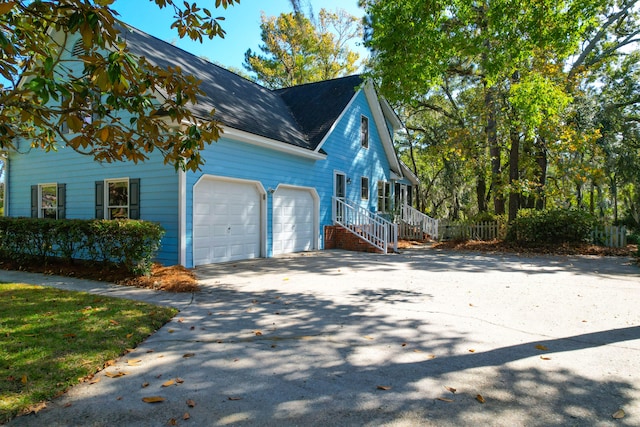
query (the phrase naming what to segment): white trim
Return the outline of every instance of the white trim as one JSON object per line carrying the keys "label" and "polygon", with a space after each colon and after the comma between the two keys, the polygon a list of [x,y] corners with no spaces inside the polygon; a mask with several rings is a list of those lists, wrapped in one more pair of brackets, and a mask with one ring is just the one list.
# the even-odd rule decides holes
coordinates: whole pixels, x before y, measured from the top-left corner
{"label": "white trim", "polygon": [[374,121],[382,142],[384,150],[388,158],[391,170],[400,174],[401,174],[400,164],[395,151],[389,130],[386,125],[385,117],[373,84],[369,81],[367,81],[364,86],[364,91],[370,106],[373,116]]}
{"label": "white trim", "polygon": [[178,175],[178,236],[179,264],[186,267],[186,216],[187,218],[186,209],[186,172],[182,170],[179,170]]}
{"label": "white trim", "polygon": [[230,127],[223,126],[223,131],[220,138],[227,137],[227,138],[265,148],[301,157],[317,160],[324,160],[327,156],[318,152],[299,147],[276,140],[264,137]]}
{"label": "white trim", "polygon": [[[273,194],[274,198],[279,189],[289,189],[307,191],[310,193],[314,202],[313,221],[313,227],[314,233],[312,239],[312,246],[311,250],[318,250],[320,246],[319,219],[320,202],[320,198],[318,193],[316,189],[312,187],[300,186],[285,184],[278,184]],[[273,230],[272,232],[272,247],[273,245]],[[273,212],[272,214],[272,222],[273,220]],[[273,246],[272,248],[272,254],[273,252]],[[345,183],[346,186],[346,180]]]}
{"label": "white trim", "polygon": [[336,193],[336,185],[337,181],[336,176],[339,175],[343,175],[344,177],[344,194],[343,198],[347,198],[347,183],[348,177],[346,173],[340,170],[334,170],[333,173],[333,185],[332,194],[334,197],[338,197]]}
{"label": "white trim", "polygon": [[404,126],[400,119],[393,109],[387,101],[387,100],[383,98],[379,98],[379,99],[384,116],[388,119],[395,131],[404,128]]}
{"label": "white trim", "polygon": [[358,89],[341,113],[328,130],[321,141],[318,145],[315,150],[317,153],[320,150],[334,130],[338,123],[340,122],[350,109],[352,105],[355,101],[358,95],[362,89]]}
{"label": "white trim", "polygon": [[196,188],[203,180],[214,180],[246,184],[253,184],[257,189],[260,195],[260,248],[260,257],[265,258],[267,254],[267,193],[264,187],[260,181],[234,178],[207,174],[203,174],[194,184],[192,187],[192,207],[191,211],[192,221],[192,242],[191,246],[192,258],[192,262],[195,267],[194,238],[195,232],[194,228],[195,222],[195,216]]}
{"label": "white trim", "polygon": [[407,178],[411,183],[415,185],[419,185],[420,184],[420,180],[413,172],[404,162],[400,161],[401,170],[403,174],[403,177]]}

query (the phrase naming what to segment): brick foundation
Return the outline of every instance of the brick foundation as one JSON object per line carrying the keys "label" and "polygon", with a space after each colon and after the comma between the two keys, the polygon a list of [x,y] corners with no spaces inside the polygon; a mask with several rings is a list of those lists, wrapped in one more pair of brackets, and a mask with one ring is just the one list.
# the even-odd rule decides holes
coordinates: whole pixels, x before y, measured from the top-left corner
{"label": "brick foundation", "polygon": [[324,249],[341,249],[360,252],[382,253],[382,251],[349,231],[343,227],[335,225],[337,226],[324,226]]}

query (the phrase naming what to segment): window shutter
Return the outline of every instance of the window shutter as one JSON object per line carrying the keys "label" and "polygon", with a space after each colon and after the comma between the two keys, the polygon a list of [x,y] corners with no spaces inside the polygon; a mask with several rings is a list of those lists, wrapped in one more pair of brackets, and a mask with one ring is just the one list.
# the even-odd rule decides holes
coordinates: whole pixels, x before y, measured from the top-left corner
{"label": "window shutter", "polygon": [[95,215],[96,219],[104,219],[104,181],[95,181]]}
{"label": "window shutter", "polygon": [[129,219],[140,219],[140,179],[139,178],[135,179],[129,179]]}
{"label": "window shutter", "polygon": [[32,185],[31,188],[31,217],[33,218],[37,218],[38,216],[38,185]]}
{"label": "window shutter", "polygon": [[66,184],[57,184],[57,219],[66,219]]}

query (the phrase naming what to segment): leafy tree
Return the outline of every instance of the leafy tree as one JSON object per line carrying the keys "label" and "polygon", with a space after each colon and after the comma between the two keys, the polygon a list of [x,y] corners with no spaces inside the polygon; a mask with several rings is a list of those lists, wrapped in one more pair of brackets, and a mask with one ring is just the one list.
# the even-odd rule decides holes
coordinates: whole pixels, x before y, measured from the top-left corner
{"label": "leafy tree", "polygon": [[270,88],[280,88],[305,83],[329,79],[351,74],[357,70],[359,55],[348,48],[347,43],[351,40],[360,36],[361,28],[356,18],[343,11],[333,13],[321,8],[316,24],[299,12],[282,14],[277,17],[268,17],[263,14],[261,26],[262,32],[261,36],[263,43],[260,47],[262,54],[256,54],[250,48],[245,54],[244,68],[256,75],[256,79]]}
{"label": "leafy tree", "polygon": [[[179,68],[163,69],[132,55],[118,35],[123,23],[117,19],[117,12],[111,7],[115,0],[15,0],[0,3],[0,75],[10,83],[0,86],[0,150],[16,149],[16,140],[27,140],[34,149],[55,150],[60,142],[81,153],[92,156],[98,161],[110,162],[123,160],[142,161],[154,150],[161,152],[166,162],[178,168],[195,169],[203,162],[198,151],[219,137],[219,124],[213,120],[194,116],[189,109],[189,103],[195,103],[200,92],[196,78],[184,75]],[[173,25],[179,36],[202,41],[203,37],[225,37],[220,24],[221,17],[214,17],[211,11],[186,2],[182,5],[174,0],[149,0],[156,6],[173,8],[175,13]],[[61,56],[68,37],[80,36],[84,53],[81,57],[82,67],[80,71]],[[240,0],[216,0],[215,6],[224,8],[238,4]],[[121,120],[123,111],[131,116],[131,120]],[[167,94],[162,100],[158,100],[157,93]],[[67,126],[71,133],[60,131]],[[93,118],[88,124],[87,116]]]}

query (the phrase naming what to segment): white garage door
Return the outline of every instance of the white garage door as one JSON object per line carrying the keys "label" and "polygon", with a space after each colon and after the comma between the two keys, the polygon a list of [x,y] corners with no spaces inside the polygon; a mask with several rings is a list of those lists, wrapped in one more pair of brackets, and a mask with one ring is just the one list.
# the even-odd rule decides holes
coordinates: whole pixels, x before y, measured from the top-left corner
{"label": "white garage door", "polygon": [[255,185],[251,183],[213,179],[202,179],[195,185],[194,196],[193,240],[194,250],[194,264],[199,265],[260,257],[261,211],[261,195]]}
{"label": "white garage door", "polygon": [[314,240],[315,206],[311,192],[307,189],[279,188],[273,195],[273,255],[304,251],[314,249],[313,240]]}

